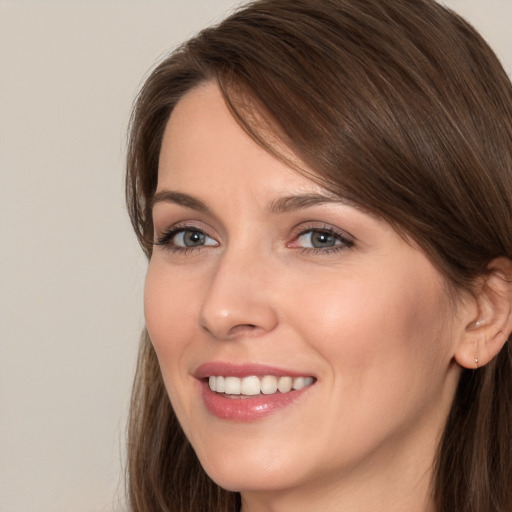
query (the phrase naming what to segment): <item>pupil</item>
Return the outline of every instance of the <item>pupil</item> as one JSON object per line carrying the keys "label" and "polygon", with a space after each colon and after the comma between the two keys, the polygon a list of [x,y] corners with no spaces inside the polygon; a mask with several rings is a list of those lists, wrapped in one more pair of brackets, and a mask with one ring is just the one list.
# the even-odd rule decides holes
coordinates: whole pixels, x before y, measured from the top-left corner
{"label": "pupil", "polygon": [[314,247],[320,247],[333,246],[335,242],[334,236],[326,233],[319,232],[315,232],[312,236],[312,243]]}
{"label": "pupil", "polygon": [[188,246],[195,246],[202,245],[204,242],[204,234],[199,232],[188,232],[184,238],[185,245]]}

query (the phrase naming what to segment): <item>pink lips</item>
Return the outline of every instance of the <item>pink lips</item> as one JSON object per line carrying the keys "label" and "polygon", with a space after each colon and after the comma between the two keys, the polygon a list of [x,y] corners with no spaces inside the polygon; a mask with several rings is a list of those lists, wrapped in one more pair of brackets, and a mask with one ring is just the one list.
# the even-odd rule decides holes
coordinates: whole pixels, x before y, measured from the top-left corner
{"label": "pink lips", "polygon": [[293,377],[304,376],[304,374],[295,371],[287,370],[260,364],[245,364],[241,365],[219,362],[209,362],[198,367],[194,374],[196,378],[203,379],[213,375],[233,376],[241,378],[252,375],[257,376],[271,375],[280,376],[289,376]]}
{"label": "pink lips", "polygon": [[298,377],[305,374],[263,365],[253,364],[235,365],[227,363],[217,363],[213,362],[202,364],[193,374],[200,382],[202,398],[207,410],[216,417],[227,420],[242,422],[254,421],[263,418],[288,406],[295,402],[313,386],[309,386],[299,390],[293,390],[287,393],[277,393],[269,395],[259,395],[240,398],[214,392],[209,387],[207,378],[212,375],[231,376],[241,378],[249,376],[262,376],[266,375]]}

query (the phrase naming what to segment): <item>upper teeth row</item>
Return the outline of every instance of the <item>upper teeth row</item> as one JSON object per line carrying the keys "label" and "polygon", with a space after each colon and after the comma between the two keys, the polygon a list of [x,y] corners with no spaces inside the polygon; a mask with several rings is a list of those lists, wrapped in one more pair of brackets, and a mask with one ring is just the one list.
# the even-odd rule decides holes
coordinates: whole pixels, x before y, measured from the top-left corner
{"label": "upper teeth row", "polygon": [[277,392],[286,393],[293,389],[298,390],[313,383],[314,379],[311,377],[292,377],[286,376],[278,377],[271,375],[267,375],[262,377],[252,376],[241,378],[230,376],[226,377],[222,376],[209,376],[209,386],[212,391],[234,395],[257,395],[261,393],[266,394],[273,394]]}

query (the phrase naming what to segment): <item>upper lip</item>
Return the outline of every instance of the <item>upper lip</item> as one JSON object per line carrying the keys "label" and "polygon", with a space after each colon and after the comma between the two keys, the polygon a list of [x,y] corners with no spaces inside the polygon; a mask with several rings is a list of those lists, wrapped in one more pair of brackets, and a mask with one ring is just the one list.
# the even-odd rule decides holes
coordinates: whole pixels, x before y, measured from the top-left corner
{"label": "upper lip", "polygon": [[314,376],[307,372],[285,369],[263,364],[255,363],[250,363],[238,364],[223,362],[207,362],[199,366],[193,373],[196,378],[203,379],[212,376],[231,376],[241,378],[249,376],[259,376],[272,375],[278,377],[282,376],[301,377]]}

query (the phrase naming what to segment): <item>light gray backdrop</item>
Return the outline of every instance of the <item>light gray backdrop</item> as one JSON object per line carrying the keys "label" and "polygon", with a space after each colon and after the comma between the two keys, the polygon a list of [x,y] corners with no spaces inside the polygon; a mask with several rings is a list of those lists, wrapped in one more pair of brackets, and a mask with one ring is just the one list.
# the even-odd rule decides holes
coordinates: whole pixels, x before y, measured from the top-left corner
{"label": "light gray backdrop", "polygon": [[[131,230],[123,201],[123,171],[126,127],[131,103],[148,69],[171,48],[209,23],[219,19],[238,2],[234,0],[106,0],[102,1],[0,0],[0,512],[98,512],[124,510],[122,465],[126,415],[140,329],[143,325],[142,292],[145,263]],[[470,19],[498,51],[510,75],[512,68],[512,0],[451,0],[446,3]]]}

